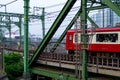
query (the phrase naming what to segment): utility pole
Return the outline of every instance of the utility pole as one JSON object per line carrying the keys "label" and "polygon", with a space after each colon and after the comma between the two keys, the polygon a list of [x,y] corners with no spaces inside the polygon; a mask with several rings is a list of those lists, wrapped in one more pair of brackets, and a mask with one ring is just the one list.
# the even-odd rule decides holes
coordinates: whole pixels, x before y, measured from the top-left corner
{"label": "utility pole", "polygon": [[17,46],[20,48],[21,48],[22,42],[22,24],[21,26],[22,22],[22,17],[20,15],[19,19],[19,23],[18,24],[19,28],[20,40],[19,42],[21,44]]}
{"label": "utility pole", "polygon": [[24,0],[24,75],[23,75],[25,80],[29,80],[29,76],[30,78],[29,73],[29,68],[28,63],[29,59],[28,55],[29,57],[28,43],[28,32],[29,28],[28,24],[28,20],[29,6],[29,0]]}
{"label": "utility pole", "polygon": [[[8,29],[9,33],[9,40],[11,43],[12,38],[11,35],[12,35],[11,31],[12,33],[11,28],[11,21],[10,17],[6,17],[6,21],[8,19],[9,20],[7,24]],[[9,44],[10,44],[10,43],[9,42]]]}
{"label": "utility pole", "polygon": [[44,39],[45,33],[45,8],[42,8],[42,14],[41,18],[42,24],[43,36]]}
{"label": "utility pole", "polygon": [[82,35],[81,33],[82,39],[81,38],[82,46],[82,80],[87,80],[88,76],[87,75],[87,57],[86,50],[87,46],[86,43],[87,39],[86,41],[87,37],[86,39],[87,35],[86,37],[87,31],[87,0],[81,0],[81,10],[82,8],[81,12],[82,10],[81,19],[81,25]]}
{"label": "utility pole", "polygon": [[[36,15],[40,14],[39,13],[38,10],[39,12],[42,8],[42,13],[40,18],[42,23],[42,36],[44,39],[45,33],[45,8],[39,7],[34,7],[33,10],[33,14]],[[37,14],[36,13],[37,11]]]}

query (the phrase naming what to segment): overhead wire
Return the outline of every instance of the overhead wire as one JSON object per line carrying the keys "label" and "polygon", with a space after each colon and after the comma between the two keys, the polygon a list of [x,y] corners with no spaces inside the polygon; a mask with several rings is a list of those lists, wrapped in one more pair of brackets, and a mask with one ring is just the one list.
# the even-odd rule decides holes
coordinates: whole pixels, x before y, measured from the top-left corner
{"label": "overhead wire", "polygon": [[[54,15],[54,14],[59,13],[60,11],[54,11],[54,12],[46,13],[45,16],[54,15],[55,16],[48,17],[44,19],[49,19],[49,18],[53,18],[56,17],[57,15]],[[44,7],[48,9],[49,8],[60,6],[65,4],[65,2],[64,3],[56,4],[51,6]],[[0,8],[9,5],[19,0],[14,0],[6,4],[4,4],[4,6],[0,6]],[[73,8],[74,9],[75,7]],[[70,18],[70,17],[67,17]],[[73,10],[74,11],[74,10]],[[73,14],[72,14],[73,15]],[[69,16],[70,16],[70,15]],[[63,26],[63,25],[62,26]]]}
{"label": "overhead wire", "polygon": [[[49,25],[48,27],[45,27],[45,31],[48,31],[50,29],[50,27],[54,21],[55,19],[58,16],[59,13],[62,10],[54,11],[54,12],[45,13],[45,20],[47,20],[47,21],[45,21],[46,22],[46,25]],[[65,19],[64,22],[67,22],[68,23],[72,20],[72,17],[71,16],[75,15],[75,13],[68,14]],[[80,6],[77,6],[77,7],[73,7],[70,12],[77,11],[80,8]],[[59,6],[65,3],[60,3],[61,4],[53,5],[48,7],[45,7],[45,8],[50,8],[51,7],[52,8],[53,7]],[[60,29],[64,30],[62,28],[64,28],[67,27],[68,25],[63,23],[63,22],[62,25],[60,26]],[[37,24],[31,24],[31,25],[37,25]],[[69,21],[69,22],[66,21]],[[50,19],[50,20],[49,20]],[[39,25],[39,24],[38,24]]]}
{"label": "overhead wire", "polygon": [[12,1],[6,4],[3,4],[3,6],[0,6],[0,8],[3,8],[1,7],[6,6],[15,2],[19,0],[15,0],[13,1]]}
{"label": "overhead wire", "polygon": [[13,1],[12,1],[4,5],[8,5],[13,3],[19,0],[15,0]]}
{"label": "overhead wire", "polygon": [[[53,21],[54,18],[56,18],[59,15],[57,13],[59,13],[61,10],[58,11],[54,11],[54,12],[47,13],[45,14],[45,19],[48,19],[47,21]],[[78,10],[80,6],[74,7],[71,10],[70,12],[73,12]],[[71,16],[71,15],[75,15],[75,14],[68,14],[67,17]],[[39,21],[39,20],[35,20],[32,22]],[[49,19],[50,19],[50,20]],[[52,19],[52,20],[51,19]]]}
{"label": "overhead wire", "polygon": [[45,9],[48,8],[50,8],[63,5],[66,3],[64,1],[63,3],[59,3],[59,4],[52,5],[45,7]]}
{"label": "overhead wire", "polygon": [[[51,12],[45,14],[46,16],[49,15],[60,12],[61,10],[57,11]],[[75,7],[73,7],[70,12],[75,10],[72,9],[79,9],[81,7],[79,6]]]}
{"label": "overhead wire", "polygon": [[[67,2],[63,2],[63,3],[56,4],[45,7],[46,8],[50,8],[60,6],[65,4]],[[79,1],[81,0],[76,0]]]}
{"label": "overhead wire", "polygon": [[[47,19],[47,21],[51,21],[55,20],[53,19],[55,18],[59,15],[58,14],[61,10],[57,11],[51,12],[48,13],[45,13],[45,19]],[[80,6],[76,6],[78,7],[73,7],[70,12],[72,12],[78,10]],[[61,3],[59,4],[58,4],[50,6],[48,7],[54,7],[58,5],[58,6],[63,4],[65,3]],[[70,16],[75,14],[69,14],[66,16]],[[40,20],[35,20],[31,22],[39,21]],[[50,19],[51,20],[49,20],[49,19]]]}

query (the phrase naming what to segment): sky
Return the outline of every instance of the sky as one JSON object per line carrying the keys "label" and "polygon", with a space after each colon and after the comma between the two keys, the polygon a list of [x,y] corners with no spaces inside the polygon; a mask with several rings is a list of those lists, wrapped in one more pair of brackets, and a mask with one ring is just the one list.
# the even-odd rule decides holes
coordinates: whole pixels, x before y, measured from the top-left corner
{"label": "sky", "polygon": [[[24,1],[22,0],[0,0],[0,4],[7,4],[13,1],[15,1],[15,2],[8,5],[7,6],[7,11],[10,12],[23,13],[23,11]],[[63,3],[64,3],[68,0],[30,0],[30,6],[31,8],[35,6],[40,7],[46,7],[58,4]],[[1,10],[0,8],[0,11],[3,10],[4,6]]]}
{"label": "sky", "polygon": [[[59,13],[63,7],[64,5],[68,0],[30,0],[30,9],[29,14],[33,14],[33,7],[44,7],[45,9],[45,33],[47,33],[47,32],[57,17]],[[0,12],[5,12],[5,7],[4,5],[8,4],[7,6],[6,7],[6,11],[9,13],[19,13],[24,14],[24,0],[0,0],[0,8]],[[65,20],[64,20],[55,34],[54,37],[59,37],[70,22],[79,9],[80,7],[80,1],[82,0],[77,0],[76,4],[73,7],[69,13],[66,17]],[[29,23],[29,32],[31,35],[35,35],[41,37],[42,39],[42,27],[41,20],[31,20]],[[12,24],[12,31],[14,32],[19,31],[17,26]],[[92,14],[88,13],[91,15],[95,15],[94,14],[98,13],[98,10],[94,11],[90,11],[91,13]],[[35,11],[36,15],[41,15],[42,10],[37,11],[36,12]],[[25,23],[22,23],[22,28],[23,30],[24,26],[23,24]],[[1,5],[2,5],[4,6],[2,8]],[[73,28],[75,28],[74,26],[76,25],[74,25]],[[11,2],[13,2],[12,4]],[[22,22],[24,22],[23,20]],[[89,25],[88,23],[87,25]],[[79,25],[78,27],[80,27]],[[9,36],[8,34],[7,36]],[[11,4],[9,4],[10,3],[11,3]],[[80,25],[80,22],[79,23]],[[91,24],[90,25],[91,27]]]}
{"label": "sky", "polygon": [[[29,13],[30,12],[29,14],[33,14],[33,7],[45,7],[45,14],[46,12],[45,17],[45,30],[46,28],[45,32],[47,33],[47,32],[56,18],[62,8],[66,2],[68,0],[30,0],[30,9]],[[24,11],[24,7],[23,9],[24,3],[24,1],[22,0],[0,0],[0,4],[5,5],[5,4],[9,4],[6,8],[7,8],[6,11],[10,13],[22,13],[23,15]],[[42,36],[42,28],[41,21],[39,20],[32,20],[29,24],[29,30],[30,34],[31,34],[34,35],[32,34],[39,35],[41,38]],[[58,36],[61,34],[58,34],[62,32],[60,31],[63,31],[64,28],[65,30],[65,26],[71,21],[73,15],[75,15],[75,13],[73,13],[77,11],[77,8],[76,11],[73,12],[72,10],[68,17],[67,19],[66,17],[66,22],[65,20],[63,24],[61,24],[61,26],[60,30],[59,29],[57,34],[54,34]],[[0,12],[5,12],[5,7],[4,6],[0,8]],[[80,5],[80,0],[77,0],[77,4],[76,2],[75,7]],[[13,27],[12,31],[14,32],[15,31],[19,29],[17,27]],[[36,11],[36,13],[40,13],[37,15],[41,15],[41,9],[40,11]],[[12,1],[14,2],[10,4],[8,3],[12,2]],[[14,24],[13,26],[15,26]]]}

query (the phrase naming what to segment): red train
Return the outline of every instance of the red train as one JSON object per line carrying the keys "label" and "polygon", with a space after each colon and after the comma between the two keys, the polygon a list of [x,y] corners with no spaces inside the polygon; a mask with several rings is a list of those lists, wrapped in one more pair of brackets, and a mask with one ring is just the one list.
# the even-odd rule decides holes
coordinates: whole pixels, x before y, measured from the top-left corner
{"label": "red train", "polygon": [[[113,28],[98,28],[93,31],[89,29],[88,29],[87,33],[88,31],[89,36],[87,36],[87,51],[94,52],[109,52],[114,53],[112,52],[116,53],[119,53],[120,51],[120,29],[119,27],[115,27]],[[70,31],[69,29],[66,35],[66,50],[70,51],[68,52],[71,53],[72,53],[76,50],[81,50],[81,44],[82,46],[81,41],[81,30],[77,30],[71,29]],[[92,34],[94,35],[91,35]]]}

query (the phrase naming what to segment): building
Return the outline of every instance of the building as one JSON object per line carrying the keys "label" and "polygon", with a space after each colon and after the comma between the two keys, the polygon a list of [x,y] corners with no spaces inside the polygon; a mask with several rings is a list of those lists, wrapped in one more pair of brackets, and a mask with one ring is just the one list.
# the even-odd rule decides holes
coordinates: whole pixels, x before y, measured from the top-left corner
{"label": "building", "polygon": [[113,11],[111,10],[113,9],[107,8],[105,9],[101,9],[96,11],[96,13],[91,16],[92,19],[98,26],[103,27],[112,27],[116,25],[118,23],[120,23],[120,17]]}

